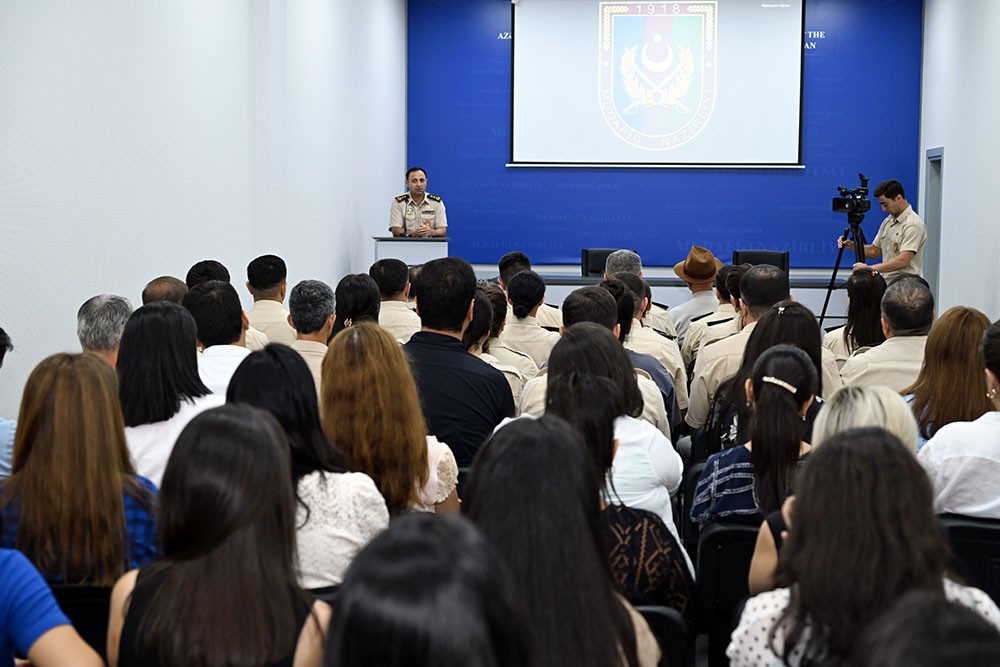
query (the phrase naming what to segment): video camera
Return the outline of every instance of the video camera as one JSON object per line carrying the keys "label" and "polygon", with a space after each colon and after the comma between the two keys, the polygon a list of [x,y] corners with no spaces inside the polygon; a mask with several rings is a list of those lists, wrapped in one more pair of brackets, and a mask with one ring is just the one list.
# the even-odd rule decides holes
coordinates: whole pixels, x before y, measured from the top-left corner
{"label": "video camera", "polygon": [[868,187],[869,179],[865,177],[861,172],[858,176],[861,183],[860,187],[853,189],[838,186],[839,197],[832,198],[832,211],[850,214],[863,214],[871,210],[871,202],[868,198],[869,189]]}

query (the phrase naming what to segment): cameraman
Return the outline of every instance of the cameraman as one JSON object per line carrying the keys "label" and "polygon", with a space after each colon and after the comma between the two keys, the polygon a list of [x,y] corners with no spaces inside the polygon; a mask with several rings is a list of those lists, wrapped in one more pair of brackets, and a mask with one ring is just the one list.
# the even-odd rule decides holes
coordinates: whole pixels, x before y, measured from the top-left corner
{"label": "cameraman", "polygon": [[[926,229],[923,222],[906,200],[904,190],[899,181],[892,179],[878,183],[873,193],[888,216],[882,222],[872,243],[864,246],[864,255],[868,260],[882,257],[883,262],[870,266],[862,262],[854,264],[853,269],[870,268],[880,272],[888,283],[904,275],[913,274],[918,275],[922,273],[923,252],[926,240]],[[854,250],[854,242],[838,236],[838,246]]]}

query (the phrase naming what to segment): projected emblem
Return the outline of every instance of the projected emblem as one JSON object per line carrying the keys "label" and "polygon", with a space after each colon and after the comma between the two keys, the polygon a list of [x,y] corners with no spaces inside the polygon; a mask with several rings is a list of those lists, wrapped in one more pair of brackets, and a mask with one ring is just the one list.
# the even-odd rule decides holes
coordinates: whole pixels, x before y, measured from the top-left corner
{"label": "projected emblem", "polygon": [[601,114],[614,134],[629,144],[643,149],[660,151],[673,149],[690,141],[706,127],[710,120],[716,100],[716,37],[717,3],[711,1],[662,3],[600,2],[599,73],[599,102]]}

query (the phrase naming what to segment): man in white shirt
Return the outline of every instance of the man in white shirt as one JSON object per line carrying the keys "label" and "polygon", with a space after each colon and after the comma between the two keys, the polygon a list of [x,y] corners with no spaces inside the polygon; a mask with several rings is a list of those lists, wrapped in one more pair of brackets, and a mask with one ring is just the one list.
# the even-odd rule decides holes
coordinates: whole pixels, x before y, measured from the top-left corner
{"label": "man in white shirt", "polygon": [[398,259],[387,258],[378,261],[371,265],[368,272],[379,288],[381,304],[378,319],[379,325],[386,329],[397,339],[405,343],[421,328],[420,318],[408,303],[411,287],[409,280],[409,270],[406,264]]}
{"label": "man in white shirt", "polygon": [[[231,277],[229,271],[222,263],[215,260],[203,260],[194,264],[186,274],[185,283],[189,290],[198,284],[212,280],[219,280],[231,284]],[[252,326],[248,326],[245,336],[246,347],[251,351],[256,351],[262,349],[270,342],[266,334]]]}
{"label": "man in white shirt", "polygon": [[305,360],[312,374],[318,397],[321,387],[322,363],[327,350],[327,342],[331,334],[335,320],[334,292],[329,285],[317,280],[304,280],[293,286],[289,299],[289,322],[297,332],[297,338],[291,345]]}
{"label": "man in white shirt", "polygon": [[700,316],[714,312],[718,302],[713,293],[713,284],[718,270],[723,264],[720,260],[716,259],[710,250],[699,246],[693,246],[685,259],[674,266],[674,273],[686,282],[693,296],[689,300],[671,309],[670,313],[677,331],[678,341],[682,344],[691,321]]}
{"label": "man in white shirt", "polygon": [[199,374],[204,384],[215,394],[225,396],[232,376],[239,365],[250,353],[246,346],[247,317],[240,304],[239,298],[233,286],[227,282],[212,280],[198,284],[190,289],[184,297],[182,304],[195,318],[198,342],[205,349],[198,359]]}
{"label": "man in white shirt", "polygon": [[296,340],[295,331],[288,323],[289,314],[282,306],[286,294],[287,284],[287,270],[285,262],[275,255],[263,255],[251,261],[247,267],[247,279],[246,286],[254,301],[254,307],[247,314],[250,326],[260,330],[268,337],[268,341],[290,345]]}

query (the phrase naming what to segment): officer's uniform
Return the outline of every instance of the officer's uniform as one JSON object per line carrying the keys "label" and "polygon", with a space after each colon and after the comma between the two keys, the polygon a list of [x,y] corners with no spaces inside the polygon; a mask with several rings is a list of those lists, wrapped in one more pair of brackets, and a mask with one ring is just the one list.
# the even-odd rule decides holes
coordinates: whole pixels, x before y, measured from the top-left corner
{"label": "officer's uniform", "polygon": [[848,359],[840,371],[845,385],[852,386],[884,385],[899,393],[915,382],[922,367],[927,335],[894,336],[877,346],[858,350]]}
{"label": "officer's uniform", "polygon": [[670,375],[674,385],[676,399],[681,410],[686,410],[688,406],[687,375],[676,341],[661,335],[649,328],[643,328],[638,320],[633,318],[631,331],[624,342],[624,348],[640,353],[651,355],[659,361]]}
{"label": "officer's uniform", "polygon": [[390,229],[396,227],[403,228],[405,236],[415,232],[422,224],[426,224],[433,229],[447,228],[446,209],[440,196],[425,193],[424,201],[418,204],[412,199],[411,194],[407,192],[394,198],[390,210]]}

